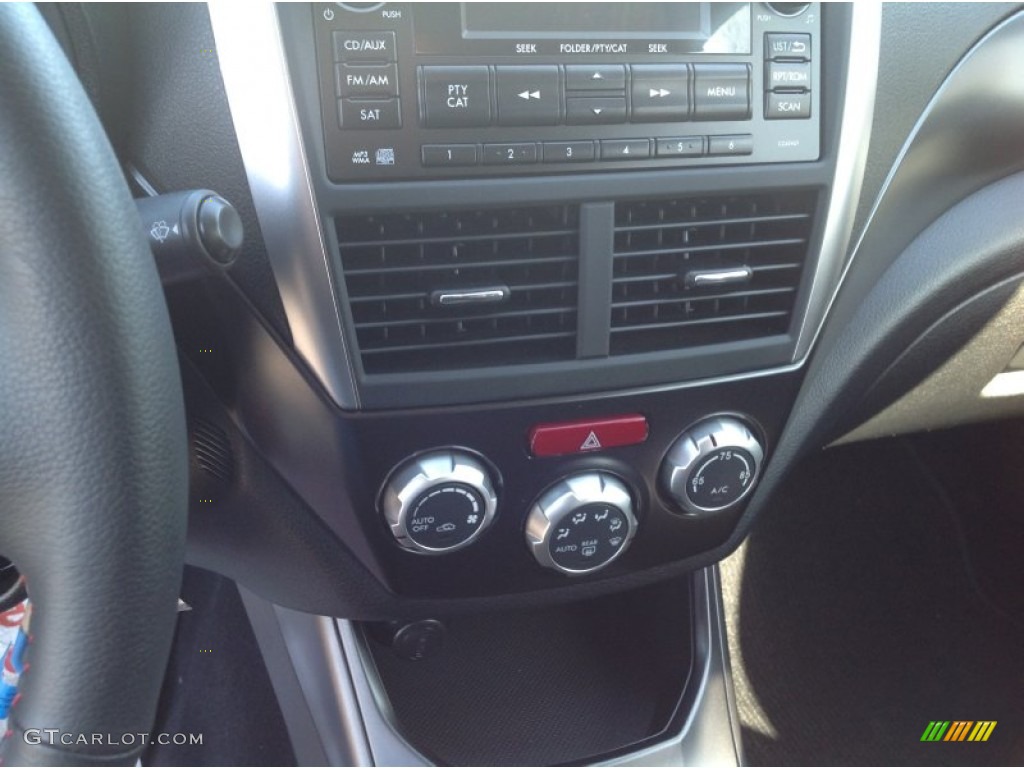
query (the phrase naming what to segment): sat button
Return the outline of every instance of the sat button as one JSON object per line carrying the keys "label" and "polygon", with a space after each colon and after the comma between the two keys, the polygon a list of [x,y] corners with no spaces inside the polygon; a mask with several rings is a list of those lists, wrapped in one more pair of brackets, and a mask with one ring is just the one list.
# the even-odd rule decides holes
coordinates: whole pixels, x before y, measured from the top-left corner
{"label": "sat button", "polygon": [[589,419],[558,423],[548,423],[535,426],[529,436],[531,455],[538,457],[555,456],[596,451],[608,448],[638,444],[647,440],[649,430],[646,417],[638,413],[601,419]]}
{"label": "sat button", "polygon": [[398,99],[346,99],[339,99],[339,121],[342,128],[352,130],[381,129],[391,129],[401,127],[400,103]]}

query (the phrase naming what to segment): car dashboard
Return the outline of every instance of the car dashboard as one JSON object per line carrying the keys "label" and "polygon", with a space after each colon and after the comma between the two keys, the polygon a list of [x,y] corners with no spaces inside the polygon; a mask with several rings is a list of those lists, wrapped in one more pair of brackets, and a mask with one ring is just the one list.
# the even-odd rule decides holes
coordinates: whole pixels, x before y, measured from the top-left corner
{"label": "car dashboard", "polygon": [[[498,759],[470,736],[439,744],[417,723],[416,675],[381,656],[364,621],[416,627],[399,645],[428,652],[436,617],[542,615],[538,631],[524,619],[520,646],[532,647],[561,632],[573,605],[601,605],[608,637],[644,625],[679,642],[650,652],[675,675],[652,721],[609,737],[543,738],[516,756],[537,763],[741,762],[716,563],[738,547],[756,522],[770,526],[773,496],[799,460],[827,445],[1020,414],[1021,268],[1014,203],[1023,191],[1022,84],[994,73],[1021,70],[1024,21],[1010,5],[953,6],[929,17],[926,8],[858,3],[340,3],[136,7],[117,24],[69,3],[48,12],[107,126],[137,197],[208,187],[235,204],[247,233],[238,261],[165,286],[181,360],[192,452],[189,562],[237,580],[265,656],[296,672],[274,686],[288,710],[293,739],[315,725],[306,761],[413,764]],[[535,685],[550,685],[555,709],[601,713],[596,701],[550,670]],[[615,647],[586,664],[565,651],[564,663],[601,680]],[[624,593],[641,595],[649,613],[618,602]],[[429,687],[460,674],[450,668],[417,683]]]}

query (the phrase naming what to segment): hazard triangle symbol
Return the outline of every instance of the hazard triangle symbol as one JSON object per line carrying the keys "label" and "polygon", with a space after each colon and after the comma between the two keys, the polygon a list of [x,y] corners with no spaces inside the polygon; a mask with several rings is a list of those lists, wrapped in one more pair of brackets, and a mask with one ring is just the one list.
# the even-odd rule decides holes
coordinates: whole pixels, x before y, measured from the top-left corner
{"label": "hazard triangle symbol", "polygon": [[594,431],[591,431],[588,436],[582,444],[579,450],[589,450],[598,449],[602,447],[599,439]]}

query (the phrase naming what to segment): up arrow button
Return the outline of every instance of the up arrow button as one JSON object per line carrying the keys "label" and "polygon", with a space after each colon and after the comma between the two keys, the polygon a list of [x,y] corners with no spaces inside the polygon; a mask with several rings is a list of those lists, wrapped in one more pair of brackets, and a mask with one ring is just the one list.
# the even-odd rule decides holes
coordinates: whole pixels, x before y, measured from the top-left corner
{"label": "up arrow button", "polygon": [[566,91],[619,90],[624,90],[626,85],[626,69],[624,65],[595,64],[570,64],[565,67]]}

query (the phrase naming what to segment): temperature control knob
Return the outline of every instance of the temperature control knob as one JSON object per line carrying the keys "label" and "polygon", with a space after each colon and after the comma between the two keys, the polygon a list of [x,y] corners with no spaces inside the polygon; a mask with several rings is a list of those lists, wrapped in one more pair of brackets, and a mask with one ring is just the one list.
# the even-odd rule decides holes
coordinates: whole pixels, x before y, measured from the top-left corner
{"label": "temperature control knob", "polygon": [[756,483],[764,457],[763,448],[751,430],[740,420],[730,417],[715,417],[699,423],[680,436],[667,453],[660,472],[663,487],[685,512],[701,515],[728,509],[738,503],[750,493]]}
{"label": "temperature control knob", "polygon": [[457,550],[473,542],[493,520],[497,505],[497,496],[489,471],[480,459],[465,451],[447,449],[421,454],[411,458],[394,470],[381,495],[381,508],[392,533],[399,544],[408,549],[427,554],[438,554]]}
{"label": "temperature control knob", "polygon": [[526,528],[527,544],[540,565],[571,575],[579,575],[595,571],[608,565],[625,551],[637,529],[632,497],[626,485],[616,477],[608,473],[593,471],[567,477],[543,493],[530,510]]}

